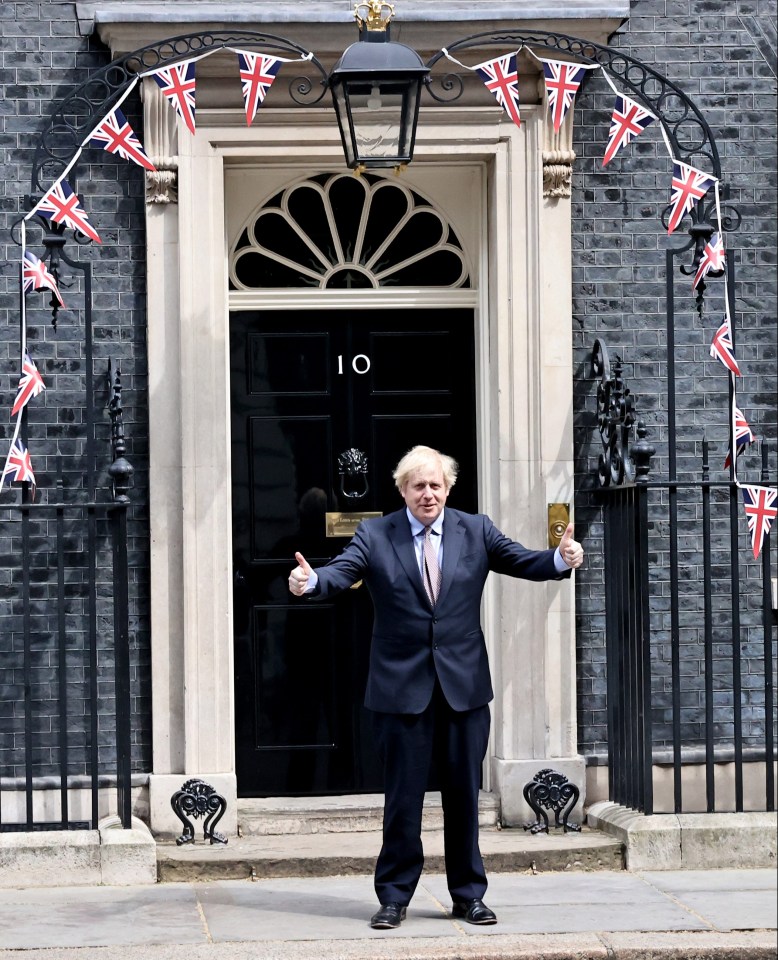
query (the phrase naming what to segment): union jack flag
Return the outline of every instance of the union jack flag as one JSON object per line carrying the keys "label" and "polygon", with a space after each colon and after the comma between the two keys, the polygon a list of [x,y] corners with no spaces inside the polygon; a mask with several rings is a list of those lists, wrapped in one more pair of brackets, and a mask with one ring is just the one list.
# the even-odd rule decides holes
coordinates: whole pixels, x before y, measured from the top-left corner
{"label": "union jack flag", "polygon": [[603,160],[603,166],[607,165],[620,149],[625,146],[652,123],[657,118],[628,97],[617,95],[611,121],[608,143]]}
{"label": "union jack flag", "polygon": [[102,146],[106,151],[116,154],[124,159],[130,160],[153,172],[155,168],[144,151],[143,147],[121,109],[117,108],[107,116],[93,132],[88,142],[92,146]]}
{"label": "union jack flag", "polygon": [[480,75],[485,85],[495,96],[498,102],[506,111],[517,126],[521,124],[519,109],[518,75],[517,68],[517,53],[502,56],[475,66],[474,70]]}
{"label": "union jack flag", "polygon": [[542,60],[549,106],[553,119],[554,130],[559,131],[564,118],[570,107],[583,79],[587,72],[585,67],[581,67],[574,64],[557,61]]}
{"label": "union jack flag", "polygon": [[760,486],[743,485],[742,489],[745,509],[749,529],[751,536],[753,552],[755,559],[759,557],[764,539],[768,534],[778,511],[776,507],[776,500],[778,496],[778,490]]}
{"label": "union jack flag", "polygon": [[61,306],[65,306],[61,296],[55,279],[42,260],[29,251],[25,249],[23,260],[23,289],[26,294],[31,290],[49,289],[53,292]]}
{"label": "union jack flag", "polygon": [[195,61],[190,60],[158,71],[152,74],[163,94],[181,116],[190,132],[195,134]]}
{"label": "union jack flag", "polygon": [[[755,437],[748,424],[742,412],[735,406],[735,457],[739,456],[743,449],[754,441]],[[729,468],[732,461],[732,452],[730,448],[727,454],[724,464],[725,469]]]}
{"label": "union jack flag", "polygon": [[271,56],[246,52],[239,52],[238,57],[247,121],[250,127],[258,108],[263,102],[278,72],[283,61]]}
{"label": "union jack flag", "polygon": [[716,181],[716,179],[689,165],[675,160],[673,166],[673,175],[671,187],[671,212],[668,227],[668,234],[672,233],[678,226],[686,212],[690,210],[695,203],[702,198]]}
{"label": "union jack flag", "polygon": [[34,397],[39,395],[45,388],[42,378],[34,362],[29,355],[25,352],[22,368],[22,372],[19,383],[16,398],[11,413],[13,417]]}
{"label": "union jack flag", "polygon": [[0,481],[0,490],[6,482],[27,482],[31,484],[31,490],[32,500],[35,496],[36,483],[29,453],[21,439],[17,438],[11,446]]}
{"label": "union jack flag", "polygon": [[693,289],[696,289],[701,280],[711,271],[719,272],[724,270],[725,262],[725,252],[723,244],[723,239],[719,233],[714,233],[709,242],[705,245],[694,280]]}
{"label": "union jack flag", "polygon": [[34,213],[51,220],[56,223],[63,223],[75,231],[79,231],[97,243],[101,243],[100,237],[89,222],[87,217],[76,196],[67,181],[61,180],[52,187],[34,209]]}
{"label": "union jack flag", "polygon": [[733,342],[729,318],[725,317],[723,322],[716,332],[713,339],[710,351],[711,357],[719,359],[729,370],[737,376],[742,376],[734,354]]}

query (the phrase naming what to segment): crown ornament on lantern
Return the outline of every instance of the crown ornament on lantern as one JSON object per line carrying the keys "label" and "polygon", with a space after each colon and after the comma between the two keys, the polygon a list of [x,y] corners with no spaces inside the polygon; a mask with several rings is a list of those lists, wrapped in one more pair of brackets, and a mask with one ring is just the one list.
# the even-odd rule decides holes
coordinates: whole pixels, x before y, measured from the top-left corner
{"label": "crown ornament on lantern", "polygon": [[354,16],[361,32],[364,28],[369,31],[385,31],[395,12],[394,5],[383,0],[366,0],[355,5]]}

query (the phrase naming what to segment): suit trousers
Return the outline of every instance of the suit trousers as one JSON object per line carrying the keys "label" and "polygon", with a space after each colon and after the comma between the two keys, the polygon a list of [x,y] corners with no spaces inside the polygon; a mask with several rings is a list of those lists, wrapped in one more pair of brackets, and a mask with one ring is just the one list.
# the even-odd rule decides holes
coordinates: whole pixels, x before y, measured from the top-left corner
{"label": "suit trousers", "polygon": [[380,904],[396,902],[407,906],[415,892],[424,864],[421,831],[423,802],[433,762],[440,778],[444,821],[444,842],[447,882],[453,901],[464,901],[485,896],[487,881],[478,841],[478,801],[481,778],[481,766],[486,753],[490,723],[489,704],[460,713],[450,708],[437,681],[431,702],[421,714],[373,713],[378,749],[384,766],[385,798],[382,847],[375,869],[375,889]]}

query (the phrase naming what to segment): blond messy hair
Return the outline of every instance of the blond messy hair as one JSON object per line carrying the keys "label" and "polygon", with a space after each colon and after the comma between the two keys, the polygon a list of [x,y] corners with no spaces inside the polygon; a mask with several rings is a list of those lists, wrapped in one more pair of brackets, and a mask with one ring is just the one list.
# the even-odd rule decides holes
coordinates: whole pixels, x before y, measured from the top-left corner
{"label": "blond messy hair", "polygon": [[441,465],[444,481],[448,489],[452,488],[456,482],[458,473],[458,464],[454,459],[428,446],[418,445],[408,451],[399,462],[392,475],[397,488],[400,492],[411,475],[432,463]]}

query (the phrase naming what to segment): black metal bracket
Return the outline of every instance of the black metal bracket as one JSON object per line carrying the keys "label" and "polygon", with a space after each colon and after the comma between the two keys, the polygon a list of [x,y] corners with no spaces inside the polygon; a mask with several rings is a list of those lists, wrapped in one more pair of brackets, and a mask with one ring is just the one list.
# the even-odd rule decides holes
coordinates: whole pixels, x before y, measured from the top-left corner
{"label": "black metal bracket", "polygon": [[534,834],[541,832],[549,833],[549,818],[544,810],[553,810],[555,814],[554,827],[563,827],[564,832],[572,831],[580,832],[581,828],[579,824],[569,822],[569,816],[578,801],[580,794],[579,788],[562,774],[551,769],[547,768],[537,772],[532,781],[526,784],[523,790],[524,798],[537,818],[524,824],[524,829]]}
{"label": "black metal bracket", "polygon": [[202,817],[206,818],[203,825],[203,840],[209,840],[211,844],[228,844],[228,839],[223,835],[216,832],[214,828],[226,811],[227,803],[224,797],[218,794],[212,786],[197,778],[185,782],[180,789],[171,798],[171,807],[184,826],[184,832],[176,840],[177,846],[193,843],[195,838],[195,828],[189,816],[198,819]]}

